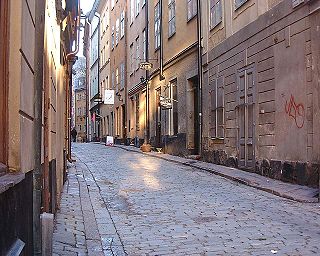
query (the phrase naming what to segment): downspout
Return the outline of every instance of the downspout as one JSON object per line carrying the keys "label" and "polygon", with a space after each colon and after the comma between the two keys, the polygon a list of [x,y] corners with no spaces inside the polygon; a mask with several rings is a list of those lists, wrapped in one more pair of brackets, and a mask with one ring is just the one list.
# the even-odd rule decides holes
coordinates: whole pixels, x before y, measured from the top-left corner
{"label": "downspout", "polygon": [[[98,33],[98,59],[97,57],[98,64],[97,62],[98,68],[98,94],[99,96],[103,94],[100,94],[101,90],[100,89],[100,25],[101,19],[100,21],[100,16],[95,13],[94,16],[98,18],[98,24],[96,30],[99,30],[95,33]],[[101,133],[100,135],[102,120],[100,116],[100,124],[97,131],[98,131],[97,136],[99,138],[101,137]],[[100,106],[100,102],[97,103],[98,107],[98,115],[100,115],[101,117]],[[96,125],[95,126],[96,128]]]}
{"label": "downspout", "polygon": [[33,187],[33,255],[42,255],[41,230],[40,223],[42,186],[43,180],[41,168],[41,164],[42,134],[42,122],[43,80],[44,51],[44,40],[45,18],[45,9],[46,1],[36,1],[35,6],[35,15],[36,13],[35,22],[35,55],[34,92],[34,146],[35,150],[34,155]]}
{"label": "downspout", "polygon": [[[146,126],[147,132],[147,137],[146,135],[147,140],[147,144],[151,143],[150,142],[150,119],[149,121],[150,115],[150,100],[149,81],[149,70],[146,70],[146,80],[145,78],[146,84],[146,95],[147,105],[146,103],[147,113],[146,117],[147,123],[147,128]],[[145,19],[146,27],[145,29],[146,33],[146,57],[146,62],[149,62],[149,51],[148,53],[149,45],[149,9],[148,11],[149,5],[149,1],[146,1]]]}
{"label": "downspout", "polygon": [[198,11],[197,16],[197,27],[198,47],[198,97],[198,108],[199,114],[198,118],[199,130],[199,145],[199,152],[198,152],[201,157],[202,153],[202,97],[202,85],[203,81],[202,72],[202,46],[201,19],[202,15],[201,14],[201,0],[197,0],[197,7]]}
{"label": "downspout", "polygon": [[[69,74],[69,85],[67,85],[66,95],[68,100],[68,107],[67,111],[68,115],[68,123],[67,127],[68,131],[67,130],[68,138],[68,142],[67,159],[71,164],[73,161],[71,157],[71,117],[72,97],[72,66],[73,66],[76,55],[79,51],[80,31],[80,21],[81,15],[80,0],[78,0],[78,13],[77,22],[75,30],[77,34],[76,39],[76,48],[74,51],[69,53],[66,57],[67,63],[67,67]],[[72,65],[69,64],[73,63],[72,64]]]}
{"label": "downspout", "polygon": [[165,78],[163,74],[164,70],[164,60],[163,55],[164,51],[163,38],[163,5],[163,0],[160,0],[159,5],[160,3],[160,81],[164,80]]}
{"label": "downspout", "polygon": [[[89,140],[89,135],[91,127],[90,125],[89,110],[89,74],[88,70],[90,70],[90,59],[88,55],[87,57],[88,49],[89,45],[88,47],[89,38],[87,38],[87,42],[85,51],[86,51],[86,88],[86,125],[87,143]],[[86,25],[88,26],[88,30],[90,28],[90,24],[88,20],[88,18],[86,18]]]}

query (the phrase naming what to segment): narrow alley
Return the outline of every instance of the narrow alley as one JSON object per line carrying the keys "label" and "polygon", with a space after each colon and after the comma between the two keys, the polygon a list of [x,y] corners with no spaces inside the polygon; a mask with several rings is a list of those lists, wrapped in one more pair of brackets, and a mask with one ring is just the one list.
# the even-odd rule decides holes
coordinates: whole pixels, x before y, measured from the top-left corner
{"label": "narrow alley", "polygon": [[203,171],[116,147],[107,147],[101,144],[93,143],[89,144],[73,144],[73,150],[76,161],[69,171],[61,201],[61,208],[57,215],[54,236],[54,255],[128,255],[132,256],[153,255],[312,255],[319,255],[320,251],[319,241],[320,235],[320,211],[319,204],[298,203],[257,190]]}

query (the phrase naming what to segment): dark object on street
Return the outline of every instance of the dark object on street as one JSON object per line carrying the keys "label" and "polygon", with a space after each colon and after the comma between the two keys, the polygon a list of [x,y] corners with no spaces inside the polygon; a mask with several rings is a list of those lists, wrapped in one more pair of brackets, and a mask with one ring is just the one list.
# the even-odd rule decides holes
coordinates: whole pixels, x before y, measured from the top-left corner
{"label": "dark object on street", "polygon": [[71,134],[73,142],[76,142],[77,132],[75,128],[76,127],[74,127],[71,132]]}

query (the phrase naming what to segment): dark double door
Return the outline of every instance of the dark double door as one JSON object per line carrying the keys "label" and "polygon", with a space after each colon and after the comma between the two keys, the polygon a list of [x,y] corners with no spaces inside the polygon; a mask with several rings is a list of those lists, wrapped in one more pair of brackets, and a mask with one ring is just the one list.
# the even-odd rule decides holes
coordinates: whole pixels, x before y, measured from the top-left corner
{"label": "dark double door", "polygon": [[239,166],[241,168],[249,169],[253,169],[255,165],[255,100],[255,85],[254,68],[250,67],[242,70],[238,72],[237,111],[238,138],[237,142]]}

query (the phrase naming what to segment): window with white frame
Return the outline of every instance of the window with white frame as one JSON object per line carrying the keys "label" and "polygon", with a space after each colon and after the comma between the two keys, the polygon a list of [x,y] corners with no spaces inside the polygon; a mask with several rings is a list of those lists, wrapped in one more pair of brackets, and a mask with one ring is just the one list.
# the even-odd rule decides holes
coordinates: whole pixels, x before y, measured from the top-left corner
{"label": "window with white frame", "polygon": [[176,26],[175,13],[175,0],[169,0],[168,3],[169,18],[168,23],[168,37],[171,37],[174,33],[175,35],[176,30]]}
{"label": "window with white frame", "polygon": [[134,70],[134,57],[133,42],[130,46],[130,74],[133,74]]}
{"label": "window with white frame", "polygon": [[120,17],[120,38],[123,38],[125,34],[125,13],[126,12],[122,11]]}
{"label": "window with white frame", "polygon": [[210,98],[211,103],[210,116],[210,134],[211,138],[216,138],[220,139],[224,138],[224,82],[223,77],[214,78],[211,82]]}
{"label": "window with white frame", "polygon": [[125,65],[123,62],[120,66],[120,90],[124,89],[125,83]]}
{"label": "window with white frame", "polygon": [[237,9],[242,6],[242,5],[248,1],[249,0],[235,0],[235,9]]}
{"label": "window with white frame", "polygon": [[136,11],[135,15],[138,16],[140,9],[140,0],[136,0]]}
{"label": "window with white frame", "polygon": [[119,87],[119,70],[120,69],[116,68],[115,76],[116,84],[116,91],[118,91]]}
{"label": "window with white frame", "polygon": [[132,24],[134,20],[135,15],[134,17],[135,7],[135,2],[136,1],[132,0],[130,2],[130,23]]}
{"label": "window with white frame", "polygon": [[120,22],[118,18],[116,21],[116,30],[115,41],[116,45],[118,45],[119,39]]}
{"label": "window with white frame", "polygon": [[210,29],[212,29],[216,27],[216,26],[222,22],[222,0],[210,0]]}
{"label": "window with white frame", "polygon": [[160,46],[160,4],[159,1],[155,7],[154,17],[155,25],[154,23],[155,29],[154,27],[155,37],[155,49],[158,49]]}
{"label": "window with white frame", "polygon": [[114,49],[115,43],[115,35],[114,26],[112,26],[111,39],[111,45],[112,51]]}
{"label": "window with white frame", "polygon": [[146,53],[147,49],[146,40],[146,29],[144,29],[143,32],[143,37],[142,48],[142,52],[143,50],[142,55],[143,61],[146,61]]}
{"label": "window with white frame", "polygon": [[187,20],[191,20],[193,17],[197,15],[197,0],[187,0],[187,10],[188,8],[187,16]]}
{"label": "window with white frame", "polygon": [[136,39],[136,68],[135,66],[136,70],[139,68],[140,56],[140,41],[138,36]]}

